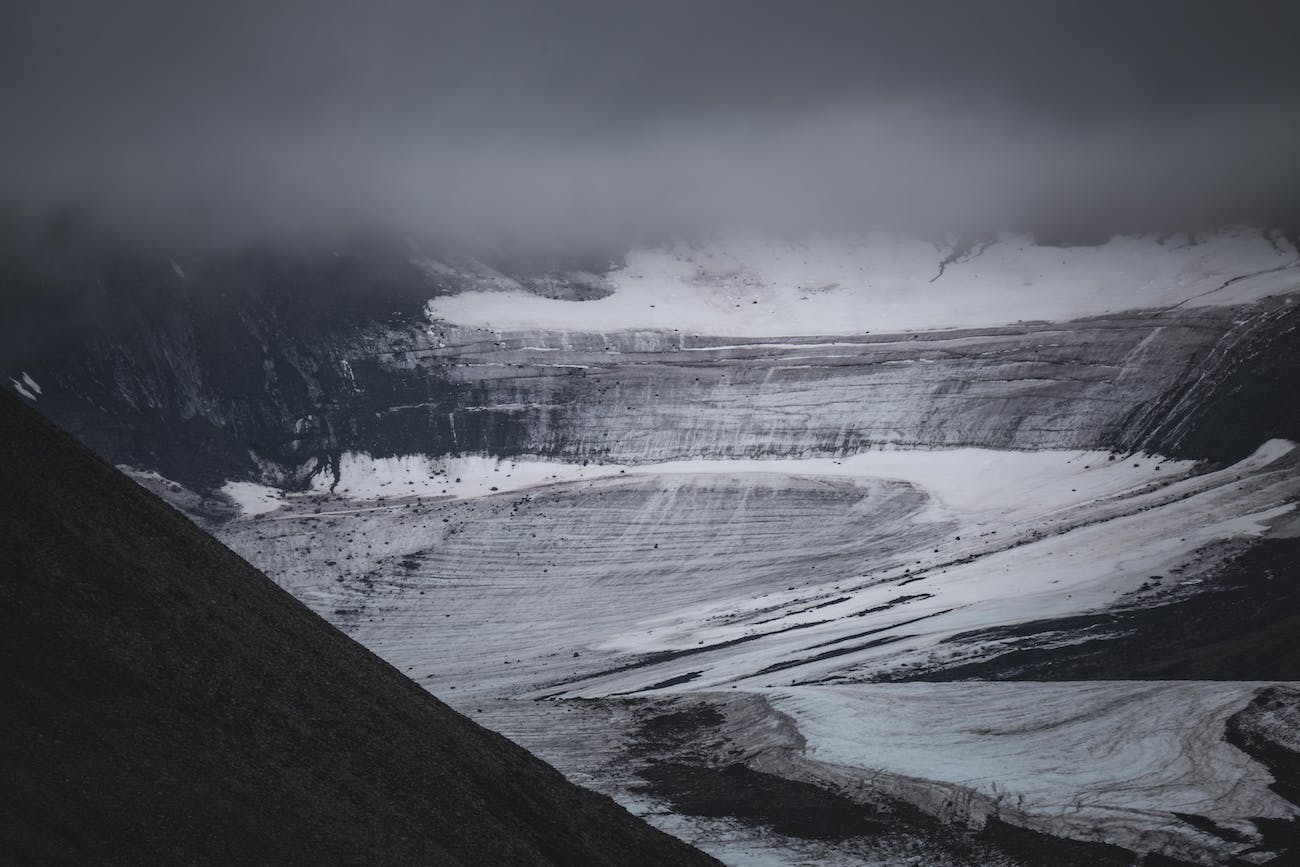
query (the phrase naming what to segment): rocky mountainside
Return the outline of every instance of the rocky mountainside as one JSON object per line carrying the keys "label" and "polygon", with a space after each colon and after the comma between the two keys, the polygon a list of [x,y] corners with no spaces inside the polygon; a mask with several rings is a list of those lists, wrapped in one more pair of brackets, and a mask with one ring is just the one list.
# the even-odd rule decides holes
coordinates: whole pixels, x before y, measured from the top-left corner
{"label": "rocky mountainside", "polygon": [[5,484],[0,495],[0,693],[0,859],[10,863],[405,863],[706,864],[712,860],[634,818],[606,798],[581,789],[511,742],[460,716],[302,606],[252,567],[8,394],[0,397]]}

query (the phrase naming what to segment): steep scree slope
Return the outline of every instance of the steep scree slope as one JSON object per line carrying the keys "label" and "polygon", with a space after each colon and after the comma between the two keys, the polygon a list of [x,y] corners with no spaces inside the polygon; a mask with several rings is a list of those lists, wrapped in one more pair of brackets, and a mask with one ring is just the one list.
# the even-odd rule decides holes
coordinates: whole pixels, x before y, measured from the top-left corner
{"label": "steep scree slope", "polygon": [[0,397],[5,483],[0,491],[0,800],[0,861],[99,863],[712,863],[710,859],[633,818],[606,798],[572,785],[548,765],[454,712],[309,611],[252,567],[10,396]]}

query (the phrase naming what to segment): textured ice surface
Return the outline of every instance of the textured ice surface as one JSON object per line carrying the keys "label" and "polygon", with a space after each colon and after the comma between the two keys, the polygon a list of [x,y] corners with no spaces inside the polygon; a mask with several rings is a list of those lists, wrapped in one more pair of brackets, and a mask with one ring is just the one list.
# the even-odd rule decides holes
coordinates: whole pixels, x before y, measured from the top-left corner
{"label": "textured ice surface", "polygon": [[[1214,470],[1152,456],[1119,458],[1103,452],[952,450],[867,452],[846,459],[683,461],[635,466],[505,460],[346,459],[348,491],[291,495],[278,510],[225,523],[221,537],[312,606],[422,684],[467,712],[497,707],[491,723],[588,783],[598,783],[656,821],[741,863],[752,856],[811,857],[740,827],[674,817],[579,760],[586,735],[540,719],[565,706],[529,698],[745,695],[768,696],[808,739],[808,755],[787,754],[763,770],[828,786],[869,785],[951,821],[976,823],[993,814],[1041,831],[1212,860],[1243,847],[1190,826],[1174,813],[1207,815],[1243,841],[1259,837],[1249,817],[1287,815],[1261,766],[1222,742],[1224,720],[1251,699],[1255,684],[885,685],[868,682],[879,675],[989,657],[1005,649],[996,639],[949,642],[955,634],[1124,605],[1146,605],[1198,589],[1201,553],[1214,541],[1264,533],[1293,512],[1300,481],[1294,444],[1273,440],[1237,464]],[[767,723],[736,731],[736,747],[764,756]],[[899,765],[877,759],[897,746]]]}
{"label": "textured ice surface", "polygon": [[1221,851],[1224,843],[1176,818],[1176,812],[1204,816],[1249,838],[1255,833],[1250,817],[1291,817],[1298,809],[1268,789],[1272,777],[1222,738],[1226,720],[1254,697],[1258,683],[1102,683],[992,683],[857,685],[849,687],[806,687],[765,693],[775,709],[792,717],[807,742],[806,755],[815,760],[948,784],[948,791],[935,793],[957,812],[997,815],[1049,833],[1114,842],[1141,851],[1163,849],[1189,857]]}
{"label": "textured ice surface", "polygon": [[[414,349],[377,358],[386,376],[445,384],[420,400],[391,401],[363,416],[362,424],[396,453],[535,455],[578,462],[655,463],[676,459],[847,456],[878,448],[1109,449],[1176,453],[1183,439],[1220,422],[1201,413],[1228,389],[1241,386],[1236,378],[1294,318],[1292,295],[1250,306],[1125,313],[1067,323],[1029,323],[985,329],[799,338],[700,337],[666,331],[587,332],[578,330],[501,332],[436,324],[414,340]],[[1250,434],[1223,452],[1238,458],[1260,441]],[[588,303],[550,302],[576,308]]]}
{"label": "textured ice surface", "polygon": [[[886,673],[980,657],[1001,650],[996,641],[950,643],[955,634],[1104,609],[1118,603],[1142,605],[1195,586],[1195,554],[1215,540],[1258,534],[1294,508],[1296,451],[1278,440],[1236,465],[1208,473],[1154,457],[1113,460],[1098,452],[873,452],[850,459],[679,462],[638,468],[485,461],[460,465],[462,489],[434,496],[400,494],[362,501],[342,496],[295,496],[279,511],[226,524],[221,533],[234,547],[338,624],[413,676],[476,694],[603,694],[870,679]],[[390,467],[381,461],[374,477],[356,469],[360,491],[380,490]],[[1152,574],[1169,578],[1158,590],[1147,584]]]}

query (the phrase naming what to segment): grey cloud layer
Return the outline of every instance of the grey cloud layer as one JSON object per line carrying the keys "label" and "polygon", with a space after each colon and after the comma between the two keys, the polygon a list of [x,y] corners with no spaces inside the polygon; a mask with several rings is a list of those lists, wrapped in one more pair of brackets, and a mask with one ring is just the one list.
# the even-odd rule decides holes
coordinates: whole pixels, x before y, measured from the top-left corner
{"label": "grey cloud layer", "polygon": [[0,32],[0,106],[8,127],[0,188],[6,204],[33,214],[80,205],[127,225],[267,228],[393,224],[419,231],[501,234],[550,240],[683,228],[740,220],[785,227],[870,224],[942,229],[1183,225],[1291,218],[1300,203],[1300,72],[1290,53],[1300,15],[1290,3],[1102,2],[775,3],[771,2],[519,3],[316,2],[258,3],[64,2],[12,3]]}

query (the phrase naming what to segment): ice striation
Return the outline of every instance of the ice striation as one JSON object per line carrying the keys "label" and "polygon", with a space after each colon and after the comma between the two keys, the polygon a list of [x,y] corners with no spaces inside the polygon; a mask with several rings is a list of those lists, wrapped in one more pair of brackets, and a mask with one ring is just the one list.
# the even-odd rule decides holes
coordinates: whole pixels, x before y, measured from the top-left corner
{"label": "ice striation", "polygon": [[637,463],[690,458],[844,456],[875,448],[980,447],[1022,449],[1150,449],[1173,454],[1204,425],[1205,401],[1250,347],[1296,316],[1289,299],[1244,310],[1130,315],[1058,324],[870,336],[852,339],[788,338],[776,341],[705,338],[653,332],[488,334],[445,328],[438,332],[446,345],[382,359],[383,364],[425,371],[462,395],[453,408],[436,400],[391,407],[377,425],[399,424],[432,442],[456,444],[458,451]]}
{"label": "ice striation", "polygon": [[[691,458],[844,456],[880,447],[1148,450],[1179,457],[1239,460],[1271,436],[1300,437],[1294,405],[1272,399],[1300,355],[1293,290],[1300,280],[1294,247],[1274,234],[1242,231],[1198,238],[1118,239],[1099,247],[1051,247],[1013,238],[973,247],[930,282],[953,248],[894,237],[776,247],[755,244],[634,251],[603,271],[603,294],[550,291],[546,286],[579,278],[526,274],[443,264],[367,248],[305,261],[259,254],[188,268],[183,292],[166,261],[110,291],[113,307],[94,328],[14,361],[9,375],[29,390],[20,373],[42,382],[41,408],[119,464],[153,468],[192,487],[214,489],[231,480],[302,489],[321,473],[334,482],[343,455],[536,457],[641,464]],[[112,288],[115,271],[96,278]]]}
{"label": "ice striation", "polygon": [[[1239,463],[1217,470],[1156,457],[1117,459],[1105,452],[957,450],[873,452],[847,459],[691,461],[632,467],[511,462],[461,466],[448,494],[385,492],[385,481],[347,493],[296,495],[278,510],[229,522],[218,531],[224,540],[407,674],[470,713],[495,702],[493,723],[506,732],[570,698],[614,700],[752,693],[774,720],[803,695],[842,697],[849,719],[861,702],[897,706],[898,738],[917,726],[935,736],[917,754],[971,753],[930,725],[933,690],[875,681],[993,657],[1006,648],[995,627],[1123,607],[1158,606],[1201,589],[1220,543],[1264,536],[1293,526],[1300,453],[1290,442],[1273,441]],[[1294,809],[1269,794],[1265,770],[1238,768],[1241,801],[1215,796],[1229,760],[1249,761],[1223,742],[1224,720],[1249,701],[1260,684],[1186,683],[1177,690],[1067,683],[1052,687],[1056,713],[1102,703],[1087,731],[1099,754],[1129,748],[1134,729],[1112,713],[1110,695],[1127,695],[1127,713],[1143,716],[1165,701],[1179,735],[1218,752],[1179,771],[1177,786],[1211,792],[1197,799],[1145,801],[1132,792],[1177,791],[1157,753],[1145,764],[1094,761],[1084,787],[1070,758],[1053,778],[1054,737],[1073,745],[1078,730],[1046,723],[1034,738],[995,740],[1029,771],[940,760],[926,767],[885,766],[871,758],[805,752],[811,761],[860,769],[806,777],[811,780],[870,779],[873,788],[955,822],[948,805],[955,791],[971,803],[959,820],[977,826],[991,815],[1051,834],[1191,857],[1206,864],[1259,843],[1252,817],[1291,816]],[[978,684],[952,684],[934,688],[954,708],[995,695],[1032,703],[1026,692],[978,692]],[[1235,828],[1236,844],[1216,838],[1177,817],[1180,811]],[[734,731],[736,748],[761,751],[764,723]],[[880,734],[835,723],[829,709],[826,722],[865,750]],[[1088,633],[1064,629],[1043,639],[1049,644],[1085,641]],[[1025,789],[1024,780],[1044,773],[1056,781],[1050,791]],[[987,713],[1022,720],[1025,708],[1001,702]],[[790,713],[802,737],[815,741],[802,713]],[[1077,798],[1090,810],[1066,810]]]}

